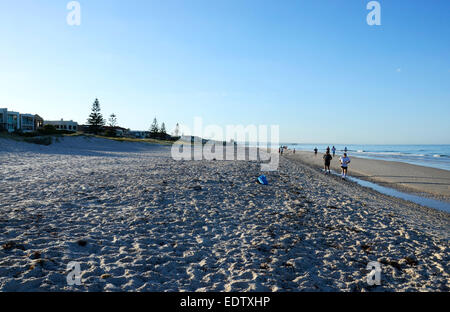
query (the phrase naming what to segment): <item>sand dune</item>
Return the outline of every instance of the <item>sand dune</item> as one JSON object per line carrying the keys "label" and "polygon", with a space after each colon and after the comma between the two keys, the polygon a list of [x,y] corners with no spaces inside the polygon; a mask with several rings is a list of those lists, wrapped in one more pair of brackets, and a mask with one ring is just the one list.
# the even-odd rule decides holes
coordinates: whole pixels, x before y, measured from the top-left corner
{"label": "sand dune", "polygon": [[[80,291],[392,291],[423,290],[449,291],[449,239],[450,219],[448,214],[387,197],[333,177],[325,176],[298,162],[281,157],[279,171],[266,174],[270,184],[266,186],[256,184],[256,177],[261,174],[259,162],[253,161],[173,161],[168,147],[135,143],[125,143],[79,137],[65,139],[48,147],[0,140],[0,291],[59,290]],[[381,286],[368,286],[366,265],[371,261],[379,261],[382,267]],[[73,261],[81,263],[82,286],[67,286],[67,264]]]}

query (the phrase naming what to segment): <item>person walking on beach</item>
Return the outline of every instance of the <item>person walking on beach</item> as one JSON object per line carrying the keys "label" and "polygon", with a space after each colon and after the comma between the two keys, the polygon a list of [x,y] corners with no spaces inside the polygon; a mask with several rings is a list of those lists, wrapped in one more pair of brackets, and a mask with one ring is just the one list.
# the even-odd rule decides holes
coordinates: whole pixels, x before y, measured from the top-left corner
{"label": "person walking on beach", "polygon": [[[331,173],[330,166],[331,160],[334,158],[331,155],[329,150],[327,149],[326,153],[323,156],[325,172],[325,174],[330,173]],[[328,173],[327,171],[328,169]]]}
{"label": "person walking on beach", "polygon": [[333,156],[332,154],[333,158],[335,155],[336,149],[334,145],[332,148],[332,150]]}
{"label": "person walking on beach", "polygon": [[316,148],[315,146],[314,153],[315,151],[315,156],[317,156],[318,150],[317,146]]}
{"label": "person walking on beach", "polygon": [[341,167],[342,171],[342,179],[345,179],[347,177],[348,169],[348,165],[351,161],[349,157],[348,158],[347,153],[344,153],[343,157],[340,158]]}
{"label": "person walking on beach", "polygon": [[346,146],[344,149],[345,154],[346,153],[347,153],[348,150]]}

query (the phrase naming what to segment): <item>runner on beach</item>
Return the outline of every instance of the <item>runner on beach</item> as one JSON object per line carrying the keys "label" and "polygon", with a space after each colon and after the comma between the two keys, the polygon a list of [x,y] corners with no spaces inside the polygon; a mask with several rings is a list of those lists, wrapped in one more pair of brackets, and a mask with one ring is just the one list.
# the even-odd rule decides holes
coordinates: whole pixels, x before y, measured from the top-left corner
{"label": "runner on beach", "polygon": [[[323,156],[325,172],[325,174],[330,173],[331,173],[330,166],[331,160],[334,158],[331,155],[329,150],[327,149],[326,153]],[[328,169],[328,173],[327,171]]]}
{"label": "runner on beach", "polygon": [[314,150],[315,154],[316,156],[318,152],[318,148],[316,146]]}
{"label": "runner on beach", "polygon": [[332,148],[333,158],[335,155],[336,149],[334,145]]}
{"label": "runner on beach", "polygon": [[349,157],[348,157],[346,153],[344,153],[343,157],[340,157],[340,161],[342,170],[342,179],[345,179],[347,177],[348,169],[348,165],[351,161]]}

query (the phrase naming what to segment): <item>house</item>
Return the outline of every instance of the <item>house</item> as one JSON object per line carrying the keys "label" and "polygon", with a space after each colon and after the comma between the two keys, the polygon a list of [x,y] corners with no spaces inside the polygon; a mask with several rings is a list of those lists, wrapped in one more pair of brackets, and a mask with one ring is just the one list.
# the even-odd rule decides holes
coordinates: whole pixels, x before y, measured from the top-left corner
{"label": "house", "polygon": [[44,125],[44,119],[38,115],[36,115],[38,114],[34,115],[34,129],[36,130],[42,128]]}
{"label": "house", "polygon": [[78,131],[82,132],[89,133],[90,127],[89,125],[79,125],[78,127]]}
{"label": "house", "polygon": [[18,112],[8,111],[7,108],[0,108],[0,130],[5,130],[9,132],[19,131],[24,132],[32,132],[42,127],[43,125],[43,119],[39,115],[27,114],[22,114]]}
{"label": "house", "polygon": [[106,132],[115,133],[116,136],[118,137],[122,137],[127,135],[129,129],[123,128],[124,127],[114,126],[115,127],[107,126],[103,126],[101,129]]}
{"label": "house", "polygon": [[35,130],[35,126],[34,121],[35,116],[30,114],[20,114],[19,117],[20,130],[23,132],[32,132]]}
{"label": "house", "polygon": [[62,119],[58,121],[49,121],[45,120],[44,123],[44,125],[51,125],[55,127],[57,129],[55,130],[64,131],[69,131],[74,132],[78,131],[78,123],[73,121],[74,120],[66,121],[65,121]]}
{"label": "house", "polygon": [[9,111],[5,108],[1,108],[0,111],[0,128],[9,132],[13,132],[19,130],[20,128],[20,113],[11,111]]}
{"label": "house", "polygon": [[136,138],[145,139],[143,138],[148,138],[150,133],[149,131],[129,131],[128,134],[129,137]]}
{"label": "house", "polygon": [[2,130],[6,130],[7,128],[7,109],[5,108],[0,108],[0,131]]}

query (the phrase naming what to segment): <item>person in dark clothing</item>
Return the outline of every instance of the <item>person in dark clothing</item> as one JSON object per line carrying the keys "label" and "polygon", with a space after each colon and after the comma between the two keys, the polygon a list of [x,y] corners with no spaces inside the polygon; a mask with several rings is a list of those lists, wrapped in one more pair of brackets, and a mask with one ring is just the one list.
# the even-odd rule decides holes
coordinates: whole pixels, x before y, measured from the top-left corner
{"label": "person in dark clothing", "polygon": [[[323,156],[325,172],[325,174],[330,173],[331,173],[330,166],[331,160],[334,158],[331,155],[329,150],[327,150],[325,154]],[[327,171],[328,169],[328,173]]]}
{"label": "person in dark clothing", "polygon": [[314,150],[315,154],[316,156],[318,152],[318,150],[317,146]]}

